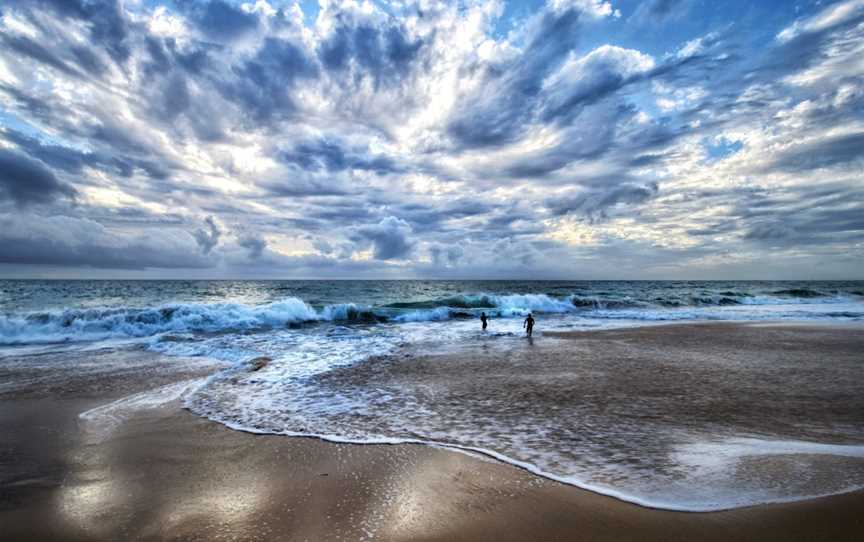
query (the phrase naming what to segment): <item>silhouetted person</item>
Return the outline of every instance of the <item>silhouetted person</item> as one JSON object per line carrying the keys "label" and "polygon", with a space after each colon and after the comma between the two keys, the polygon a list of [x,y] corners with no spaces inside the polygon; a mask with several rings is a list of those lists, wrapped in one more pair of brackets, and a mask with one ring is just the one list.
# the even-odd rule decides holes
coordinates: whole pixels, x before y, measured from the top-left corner
{"label": "silhouetted person", "polygon": [[485,314],[485,312],[481,312],[480,318],[482,325],[482,330],[485,331],[487,327],[488,318]]}
{"label": "silhouetted person", "polygon": [[530,337],[532,336],[533,328],[535,320],[530,312],[529,314],[523,323],[523,328],[525,328],[527,332],[527,336]]}

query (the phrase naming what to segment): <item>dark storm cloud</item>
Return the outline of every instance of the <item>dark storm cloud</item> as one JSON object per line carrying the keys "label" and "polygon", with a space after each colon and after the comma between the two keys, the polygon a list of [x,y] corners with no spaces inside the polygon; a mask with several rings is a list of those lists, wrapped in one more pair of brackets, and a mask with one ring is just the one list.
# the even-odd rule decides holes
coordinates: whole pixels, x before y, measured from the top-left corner
{"label": "dark storm cloud", "polygon": [[396,83],[408,73],[424,44],[423,39],[411,39],[404,26],[391,17],[385,23],[378,25],[356,21],[353,17],[340,13],[335,16],[337,22],[318,47],[318,55],[322,64],[328,71],[341,72],[350,68],[353,62],[357,69],[356,78],[371,77],[376,88],[383,83],[391,84]]}
{"label": "dark storm cloud", "polygon": [[94,155],[86,153],[67,147],[45,143],[16,131],[12,130],[7,130],[0,133],[5,139],[16,144],[29,155],[38,159],[51,167],[75,174],[80,173],[85,165],[95,165],[100,162]]}
{"label": "dark storm cloud", "polygon": [[456,116],[450,119],[447,128],[449,134],[462,148],[486,147],[508,143],[516,139],[532,116],[534,99],[541,90],[544,78],[563,61],[564,57],[576,44],[581,15],[577,9],[569,8],[559,12],[548,9],[541,13],[529,32],[528,43],[517,59],[504,66],[488,66],[486,79],[476,94],[467,97],[458,104]]}
{"label": "dark storm cloud", "polygon": [[608,190],[595,190],[583,192],[571,197],[560,197],[547,199],[545,205],[553,215],[558,216],[569,214],[576,214],[584,216],[590,220],[595,220],[607,218],[608,210],[619,204],[641,204],[657,195],[658,189],[656,184],[637,185],[623,184]]}
{"label": "dark storm cloud", "polygon": [[167,165],[163,165],[151,160],[135,158],[121,155],[110,156],[102,152],[83,152],[77,149],[43,142],[14,130],[0,131],[0,136],[15,144],[28,155],[40,160],[52,168],[72,174],[80,174],[84,167],[90,167],[110,172],[125,177],[130,177],[137,171],[142,171],[151,178],[160,180],[168,178],[170,174]]}
{"label": "dark storm cloud", "polygon": [[118,207],[103,207],[96,205],[89,205],[85,203],[79,203],[75,209],[81,209],[88,218],[108,227],[115,226],[120,226],[124,227],[133,226],[147,227],[184,226],[188,225],[188,218],[179,213],[155,213],[142,208],[126,206]]}
{"label": "dark storm cloud", "polygon": [[257,122],[263,123],[289,117],[296,109],[291,93],[298,81],[305,78],[315,77],[318,73],[317,64],[309,57],[301,46],[284,38],[266,38],[253,57],[232,69],[234,77],[219,84],[220,90],[227,100],[238,102],[253,118]]}
{"label": "dark storm cloud", "polygon": [[217,225],[213,216],[208,216],[205,220],[205,227],[195,230],[192,234],[199,246],[203,254],[209,254],[214,247],[218,244],[222,232],[218,225]]}
{"label": "dark storm cloud", "polygon": [[0,200],[12,201],[19,206],[25,206],[31,204],[49,203],[59,198],[73,198],[76,191],[70,186],[58,180],[54,174],[40,162],[14,151],[0,149]]}
{"label": "dark storm cloud", "polygon": [[148,58],[145,68],[148,74],[158,73],[164,73],[173,68],[179,68],[193,76],[201,74],[208,64],[210,51],[216,50],[218,46],[198,43],[188,46],[181,51],[173,38],[163,38],[147,35],[144,40]]}
{"label": "dark storm cloud", "polygon": [[457,245],[443,245],[437,244],[430,247],[429,250],[430,255],[433,264],[437,266],[442,265],[457,265],[464,255],[464,249]]}
{"label": "dark storm cloud", "polygon": [[131,53],[127,38],[129,33],[128,25],[120,5],[116,0],[105,0],[101,1],[96,0],[83,4],[87,10],[88,20],[91,25],[91,38],[92,42],[103,46],[115,61],[122,64],[128,59]]}
{"label": "dark storm cloud", "polygon": [[319,205],[310,205],[304,208],[304,216],[310,218],[331,222],[338,225],[342,225],[367,222],[379,219],[379,215],[369,209],[365,202],[356,198],[347,197],[349,198],[339,198],[334,201],[327,201]]}
{"label": "dark storm cloud", "polygon": [[[120,3],[116,0],[10,0],[11,5],[22,8],[26,13],[35,8],[49,9],[61,17],[69,17],[84,22],[89,28],[90,44],[106,51],[109,56],[116,62],[122,65],[129,59],[131,52],[129,41],[130,27]],[[79,52],[76,56],[84,58],[83,65],[93,68],[94,57],[87,58],[88,54]]]}
{"label": "dark storm cloud", "polygon": [[103,62],[90,48],[79,46],[71,46],[70,52],[76,61],[77,65],[85,70],[89,74],[94,77],[99,77],[107,70],[106,66]]}
{"label": "dark storm cloud", "polygon": [[744,237],[747,239],[760,240],[760,241],[769,240],[786,239],[795,235],[795,229],[781,222],[757,222],[750,226]]}
{"label": "dark storm cloud", "polygon": [[3,47],[54,68],[69,75],[77,77],[81,75],[79,71],[69,66],[54,53],[42,45],[25,36],[14,36],[5,34],[0,34],[0,43],[2,43]]}
{"label": "dark storm cloud", "polygon": [[414,247],[414,243],[409,237],[411,233],[411,228],[407,222],[392,216],[388,216],[375,225],[364,226],[357,228],[354,236],[354,240],[371,242],[373,249],[373,255],[375,259],[382,260],[398,259],[407,257]]}
{"label": "dark storm cloud", "polygon": [[115,119],[107,118],[103,118],[100,122],[90,125],[85,128],[85,133],[89,138],[94,139],[111,147],[116,151],[121,151],[129,153],[136,153],[142,151],[149,151],[149,145],[137,134],[123,126],[116,123]]}
{"label": "dark storm cloud", "polygon": [[159,107],[156,110],[159,118],[169,122],[173,122],[182,113],[189,109],[191,103],[191,99],[186,80],[182,75],[176,73],[171,76],[164,79],[160,88],[161,94],[161,99],[157,102]]}
{"label": "dark storm cloud", "polygon": [[265,239],[259,235],[250,233],[245,233],[238,237],[238,245],[246,249],[249,257],[254,260],[260,258],[267,246],[267,243]]}
{"label": "dark storm cloud", "polygon": [[198,256],[180,251],[171,251],[162,246],[138,240],[122,246],[105,245],[90,243],[70,244],[60,240],[44,238],[16,238],[0,232],[0,263],[9,264],[27,264],[90,267],[112,269],[137,269],[160,268],[170,269],[187,268],[204,268],[211,267],[213,263]]}
{"label": "dark storm cloud", "polygon": [[648,166],[662,162],[664,160],[665,156],[661,154],[641,154],[629,160],[629,165],[636,168]]}
{"label": "dark storm cloud", "polygon": [[775,170],[795,173],[853,163],[864,165],[864,131],[825,138],[814,142],[794,146],[781,153],[767,166],[767,170]]}
{"label": "dark storm cloud", "polygon": [[480,200],[464,198],[449,203],[434,205],[419,203],[408,204],[404,203],[392,205],[395,212],[415,228],[426,230],[439,228],[441,223],[450,220],[484,215],[494,210],[495,206]]}
{"label": "dark storm cloud", "polygon": [[258,17],[253,13],[248,13],[236,6],[221,0],[181,0],[176,3],[195,24],[207,38],[218,40],[231,40],[255,30],[259,25]]}
{"label": "dark storm cloud", "polygon": [[265,185],[269,195],[278,197],[305,198],[329,196],[338,196],[349,195],[348,191],[338,186],[328,185],[323,181],[319,182],[293,181],[288,181],[272,183]]}
{"label": "dark storm cloud", "polygon": [[[647,84],[656,79],[666,80],[685,79],[696,81],[704,80],[705,74],[717,69],[717,65],[734,62],[733,57],[702,54],[682,59],[670,57],[655,67],[650,58],[636,51],[613,47],[600,47],[575,62],[569,62],[553,75],[552,68],[557,68],[561,62],[545,64],[546,70],[542,72],[543,87],[527,85],[528,93],[513,93],[511,87],[497,88],[492,80],[483,87],[483,95],[474,98],[482,102],[495,101],[494,107],[486,108],[466,103],[460,104],[456,117],[447,128],[461,147],[501,145],[519,140],[528,125],[547,127],[557,125],[565,131],[558,144],[521,157],[501,168],[501,175],[516,178],[542,178],[575,162],[597,160],[609,154],[622,157],[656,154],[690,132],[692,121],[698,120],[705,129],[712,124],[701,117],[704,105],[698,103],[694,108],[629,131],[623,138],[616,132],[619,124],[635,117],[639,111],[628,99],[628,94],[647,88]],[[720,41],[714,37],[705,37],[703,47],[712,47]],[[508,67],[504,78],[518,74],[518,68]],[[481,133],[471,136],[475,128]],[[492,121],[491,127],[484,119]]]}
{"label": "dark storm cloud", "polygon": [[864,237],[864,192],[854,183],[829,182],[824,185],[788,187],[772,192],[753,192],[748,197],[738,198],[731,214],[734,218],[733,226],[727,222],[723,228],[728,231],[741,231],[744,239],[761,244],[789,247],[847,242],[860,242]]}
{"label": "dark storm cloud", "polygon": [[[422,268],[454,276],[467,269],[477,273],[525,273],[524,269],[572,270],[581,257],[660,265],[675,254],[699,257],[713,252],[649,248],[644,229],[670,228],[669,244],[720,243],[724,250],[809,247],[860,240],[863,204],[851,178],[860,162],[864,136],[854,122],[864,109],[859,63],[847,53],[860,46],[861,10],[829,17],[811,18],[844,3],[803,7],[798,22],[779,16],[792,30],[744,22],[721,26],[729,6],[720,6],[706,25],[679,14],[697,15],[697,2],[657,0],[592,9],[589,2],[551,2],[523,21],[496,20],[491,10],[473,5],[364,5],[331,3],[303,21],[289,1],[249,13],[235,0],[153,2],[10,0],[9,18],[0,23],[3,76],[0,145],[28,167],[28,185],[2,178],[0,194],[10,215],[63,210],[108,228],[100,233],[25,234],[38,218],[28,217],[13,234],[3,230],[4,250],[24,250],[30,262],[133,269],[155,266],[209,268],[256,274],[272,266],[282,272],[411,274]],[[567,215],[589,223],[628,218],[597,230],[598,245],[577,247],[551,241]],[[732,158],[704,162],[699,141],[721,141],[740,137],[748,144]],[[278,250],[297,241],[313,246],[320,256],[285,257]],[[826,182],[839,179],[831,190],[782,189],[777,186]],[[746,193],[726,188],[736,183],[758,187],[767,172],[773,187]],[[681,23],[661,40],[647,24]],[[787,150],[753,159],[766,144]],[[452,46],[466,29],[473,48]],[[506,36],[498,30],[511,22],[523,23]],[[617,6],[633,24],[615,20]],[[373,260],[350,260],[371,250]]]}
{"label": "dark storm cloud", "polygon": [[176,123],[181,115],[185,115],[197,137],[204,141],[216,141],[224,138],[221,115],[213,115],[206,94],[201,98],[194,100],[189,86],[196,82],[200,85],[206,83],[209,92],[210,87],[206,76],[203,72],[208,63],[208,50],[204,48],[197,49],[187,46],[191,50],[185,53],[179,51],[173,39],[161,40],[148,35],[145,41],[146,59],[143,63],[143,68],[151,82],[147,89],[148,97],[148,110],[154,121],[176,128]]}
{"label": "dark storm cloud", "polygon": [[339,172],[347,170],[362,170],[373,171],[380,174],[393,173],[403,171],[391,158],[379,155],[372,155],[364,148],[350,148],[336,139],[330,138],[321,138],[316,140],[298,143],[292,149],[283,151],[279,154],[279,158],[284,162],[308,171],[318,171]]}
{"label": "dark storm cloud", "polygon": [[[78,218],[54,214],[42,215],[31,213],[11,213],[0,216],[0,264],[52,265],[70,267],[88,267],[114,269],[185,268],[207,268],[217,264],[215,259],[204,257],[197,248],[193,237],[181,229],[155,223],[134,233],[122,233],[130,230],[112,230],[91,218]],[[131,210],[131,214],[144,218],[140,210]],[[159,219],[157,214],[149,217]]]}
{"label": "dark storm cloud", "polygon": [[709,236],[733,233],[737,232],[739,228],[736,220],[727,220],[705,226],[700,228],[687,230],[687,234],[694,236]]}

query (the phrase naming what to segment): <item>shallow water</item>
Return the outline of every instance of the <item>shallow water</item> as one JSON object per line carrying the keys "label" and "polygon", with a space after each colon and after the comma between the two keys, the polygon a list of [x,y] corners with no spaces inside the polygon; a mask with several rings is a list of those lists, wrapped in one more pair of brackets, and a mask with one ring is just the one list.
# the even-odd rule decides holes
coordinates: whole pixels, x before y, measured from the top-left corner
{"label": "shallow water", "polygon": [[733,343],[714,350],[680,348],[673,344],[609,343],[588,346],[544,338],[527,343],[523,339],[484,339],[484,346],[463,348],[446,356],[415,356],[409,351],[300,378],[290,377],[291,369],[276,363],[256,373],[224,374],[215,377],[187,402],[193,411],[234,427],[263,433],[312,434],[339,441],[366,442],[434,442],[486,452],[549,477],[649,506],[687,510],[710,510],[838,493],[864,486],[864,364],[858,355],[832,355],[829,369],[810,350],[798,352],[748,344],[738,351]]}
{"label": "shallow water", "polygon": [[[92,349],[146,349],[187,362],[189,357],[225,361],[229,365],[184,397],[190,410],[239,429],[269,433],[321,435],[331,439],[364,442],[425,441],[479,450],[545,475],[643,504],[674,509],[707,510],[841,492],[864,485],[864,422],[853,413],[864,412],[861,358],[827,366],[818,358],[776,357],[768,347],[760,363],[730,348],[714,356],[692,357],[671,348],[647,360],[625,348],[609,358],[588,357],[575,366],[555,357],[557,340],[542,336],[544,331],[621,328],[672,322],[740,320],[761,321],[855,322],[864,320],[864,282],[575,282],[345,281],[0,281],[0,364],[30,365],[35,379],[45,361],[63,359],[64,370],[94,371]],[[537,320],[537,341],[532,347],[523,339],[522,318],[531,311]],[[447,352],[463,362],[439,367],[416,359]],[[262,354],[273,361],[254,373],[244,362]],[[489,332],[481,334],[477,318],[482,311],[491,317]],[[2,383],[2,392],[30,384],[23,380]],[[145,396],[129,404],[148,403]]]}

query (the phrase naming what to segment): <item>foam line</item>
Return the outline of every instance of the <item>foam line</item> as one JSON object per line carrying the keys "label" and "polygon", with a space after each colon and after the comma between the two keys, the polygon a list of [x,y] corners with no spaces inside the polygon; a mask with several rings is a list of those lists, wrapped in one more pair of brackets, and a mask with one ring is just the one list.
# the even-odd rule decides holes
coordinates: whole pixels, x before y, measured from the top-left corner
{"label": "foam line", "polygon": [[[388,438],[382,437],[363,439],[357,439],[329,434],[285,431],[269,431],[253,428],[214,416],[204,416],[209,419],[236,430],[254,434],[264,434],[317,439],[333,443],[359,445],[392,445],[409,444],[429,446],[469,454],[479,454],[547,479],[648,508],[685,512],[711,512],[741,508],[758,505],[794,502],[852,492],[864,489],[864,485],[854,485],[843,491],[763,499],[750,501],[744,500],[707,506],[689,506],[677,502],[653,500],[612,488],[589,483],[570,477],[564,477],[545,471],[533,464],[516,459],[490,449],[429,440],[402,438]],[[762,443],[773,453],[779,453],[784,445],[792,445],[784,453],[825,453],[831,455],[838,455],[864,457],[864,446],[850,446],[780,441],[756,441]],[[188,403],[184,407],[195,412]]]}

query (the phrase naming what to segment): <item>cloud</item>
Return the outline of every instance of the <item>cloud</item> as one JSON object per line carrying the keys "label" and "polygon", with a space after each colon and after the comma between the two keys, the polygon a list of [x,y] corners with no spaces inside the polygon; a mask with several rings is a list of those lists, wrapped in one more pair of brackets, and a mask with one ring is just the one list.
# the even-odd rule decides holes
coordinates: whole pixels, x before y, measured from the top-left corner
{"label": "cloud", "polygon": [[69,65],[47,48],[25,36],[14,36],[3,34],[0,38],[4,47],[21,55],[27,56],[33,60],[43,63],[69,75],[77,77],[81,76],[80,72]]}
{"label": "cloud", "polygon": [[216,223],[213,216],[208,216],[205,220],[206,229],[204,228],[199,228],[193,232],[193,236],[198,244],[203,254],[209,254],[214,247],[218,244],[222,231]]}
{"label": "cloud", "polygon": [[304,170],[338,172],[353,169],[372,171],[382,174],[398,172],[400,170],[395,161],[385,156],[377,155],[371,155],[367,150],[355,148],[348,148],[337,139],[329,138],[318,138],[320,139],[297,143],[293,148],[280,153],[280,160]]}
{"label": "cloud", "polygon": [[656,24],[678,19],[684,16],[690,10],[690,0],[648,0],[639,4],[632,16],[631,19],[639,23],[651,23]]}
{"label": "cloud", "polygon": [[[314,16],[289,2],[57,0],[8,0],[0,17],[0,206],[10,224],[5,247],[23,254],[16,265],[125,269],[137,276],[172,272],[185,276],[329,276],[568,277],[603,260],[610,276],[629,268],[657,276],[710,276],[713,270],[758,270],[756,254],[770,248],[776,261],[816,262],[841,269],[861,260],[861,130],[864,14],[860,0],[801,6],[794,16],[777,17],[770,5],[754,4],[744,19],[727,5],[712,6],[708,17],[690,0],[641,2],[623,22],[609,1],[552,0],[527,14],[495,2],[429,3],[326,2]],[[763,276],[794,269],[765,262]],[[63,217],[70,235],[48,216]],[[674,20],[674,32],[654,32]]]}
{"label": "cloud", "polygon": [[864,132],[855,133],[832,136],[801,144],[794,144],[774,157],[766,169],[792,172],[799,172],[836,166],[857,164],[859,172],[864,166]]}
{"label": "cloud", "polygon": [[412,228],[407,222],[392,216],[388,216],[375,225],[363,226],[356,229],[356,239],[371,242],[374,250],[372,255],[379,260],[387,260],[405,258],[413,249],[414,243],[409,237],[412,233]]}
{"label": "cloud", "polygon": [[233,78],[217,84],[225,100],[238,102],[252,117],[255,121],[265,123],[287,118],[296,111],[296,104],[291,92],[297,83],[304,78],[315,77],[318,73],[318,67],[302,46],[289,39],[268,37],[252,57],[233,68]]}
{"label": "cloud", "polygon": [[258,235],[246,232],[248,233],[241,234],[238,238],[238,245],[247,250],[250,258],[254,260],[260,258],[267,245],[266,240]]}
{"label": "cloud", "polygon": [[462,247],[455,245],[443,245],[437,244],[429,247],[429,252],[433,265],[438,266],[446,266],[444,265],[454,266],[458,264],[464,255],[464,251]]}
{"label": "cloud", "polygon": [[232,40],[255,30],[259,25],[257,16],[222,0],[185,0],[177,3],[181,8],[208,39],[223,40]]}
{"label": "cloud", "polygon": [[424,44],[424,39],[410,36],[406,27],[393,17],[387,17],[382,21],[375,21],[355,11],[345,10],[334,14],[324,13],[323,18],[332,20],[329,30],[322,38],[318,48],[318,56],[325,69],[331,72],[353,72],[356,84],[365,77],[371,79],[374,89],[385,83],[390,84],[397,83],[410,71]]}
{"label": "cloud", "polygon": [[31,204],[48,203],[60,198],[74,198],[75,190],[70,186],[58,180],[54,174],[40,162],[19,153],[0,148],[0,200],[11,201],[19,206],[26,206]]}
{"label": "cloud", "polygon": [[[111,156],[104,153],[84,152],[75,148],[43,142],[17,131],[8,129],[0,132],[0,136],[19,147],[22,151],[31,157],[39,160],[51,168],[75,175],[81,174],[85,168],[96,168],[124,177],[131,177],[137,170],[155,179],[164,179],[169,176],[168,169],[171,164],[160,164],[154,161],[127,156],[117,153]],[[129,147],[135,146],[130,142]]]}
{"label": "cloud", "polygon": [[594,190],[583,192],[571,197],[559,197],[547,199],[546,206],[553,215],[579,214],[591,220],[597,220],[607,218],[609,210],[619,205],[632,205],[644,203],[657,195],[658,188],[656,184],[639,185],[623,184],[614,187],[610,190]]}
{"label": "cloud", "polygon": [[583,14],[581,3],[548,6],[526,23],[525,46],[516,57],[499,65],[485,66],[486,75],[475,91],[461,98],[455,109],[455,114],[449,121],[447,127],[448,134],[462,147],[486,147],[511,142],[522,134],[532,117],[537,95],[541,92],[543,79],[561,63],[576,43]]}
{"label": "cloud", "polygon": [[[43,8],[53,11],[59,17],[82,23],[89,32],[89,40],[91,44],[106,52],[115,62],[123,65],[131,55],[129,40],[130,30],[130,24],[120,3],[116,0],[10,0],[10,6],[28,11]],[[85,60],[86,65],[90,60]]]}
{"label": "cloud", "polygon": [[777,34],[777,40],[784,43],[807,34],[818,33],[833,29],[848,22],[859,20],[864,16],[864,3],[860,0],[850,0],[832,5],[815,15],[796,20],[792,25],[785,28]]}
{"label": "cloud", "polygon": [[572,118],[572,112],[581,106],[595,102],[617,91],[640,75],[652,70],[655,65],[653,58],[638,51],[609,45],[604,45],[581,57],[573,56],[555,73],[544,82],[544,101],[541,112],[541,119],[548,122],[554,119],[565,120]]}
{"label": "cloud", "polygon": [[165,230],[149,235],[117,235],[95,221],[64,216],[43,217],[34,215],[22,216],[0,215],[0,264],[31,264],[74,267],[91,267],[113,269],[136,269],[159,268],[167,269],[212,267],[213,262],[200,256],[191,237],[181,233],[175,235]]}

